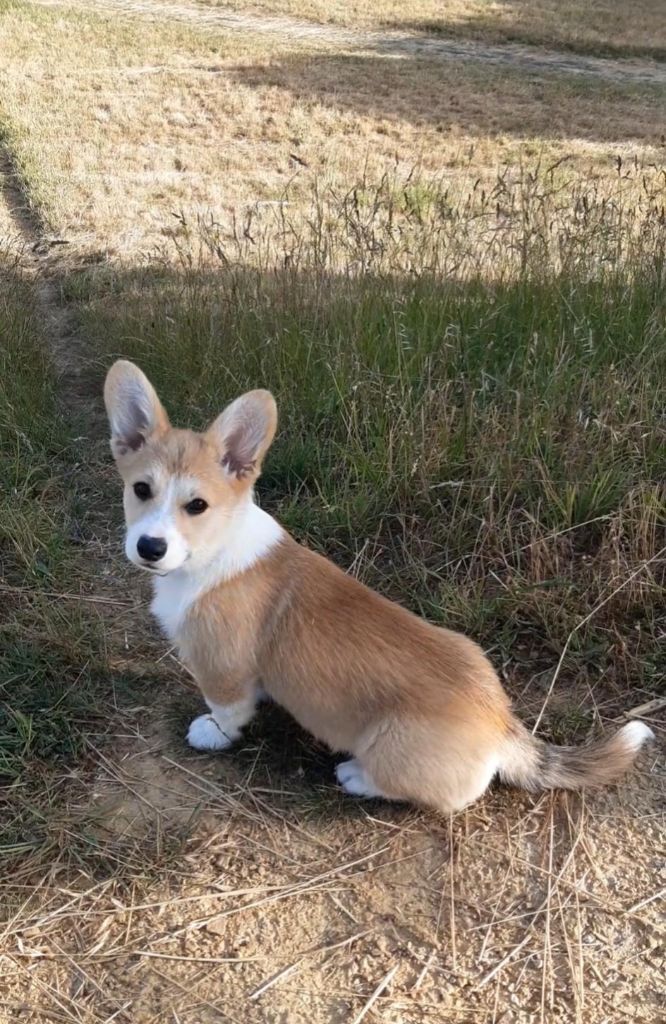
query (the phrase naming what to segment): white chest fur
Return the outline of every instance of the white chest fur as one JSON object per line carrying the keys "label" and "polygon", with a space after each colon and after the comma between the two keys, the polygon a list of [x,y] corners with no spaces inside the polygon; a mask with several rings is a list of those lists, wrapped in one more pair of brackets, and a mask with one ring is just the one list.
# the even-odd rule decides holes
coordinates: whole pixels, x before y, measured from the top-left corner
{"label": "white chest fur", "polygon": [[151,610],[159,622],[162,629],[170,640],[177,641],[179,632],[190,608],[202,592],[198,576],[179,570],[164,577],[154,579],[154,596],[151,606]]}
{"label": "white chest fur", "polygon": [[270,551],[284,536],[283,530],[275,520],[252,503],[246,513],[235,522],[224,539],[224,545],[216,551],[201,565],[194,569],[187,566],[153,580],[154,596],[151,609],[169,639],[176,643],[192,607],[201,596],[214,587],[246,570]]}

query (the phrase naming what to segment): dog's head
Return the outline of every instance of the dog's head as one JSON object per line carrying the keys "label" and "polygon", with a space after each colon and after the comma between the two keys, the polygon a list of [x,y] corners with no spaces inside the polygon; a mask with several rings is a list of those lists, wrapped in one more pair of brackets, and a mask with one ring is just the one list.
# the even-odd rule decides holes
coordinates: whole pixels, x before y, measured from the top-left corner
{"label": "dog's head", "polygon": [[224,546],[239,516],[248,508],[254,483],[260,473],[262,460],[274,437],[277,423],[277,407],[271,394],[264,390],[251,391],[232,402],[203,434],[173,428],[154,389],[139,367],[122,359],[112,366],[105,381],[104,397],[111,430],[111,448],[125,486],[124,505],[127,530],[126,553],[131,562],[162,575],[185,566],[200,567]]}

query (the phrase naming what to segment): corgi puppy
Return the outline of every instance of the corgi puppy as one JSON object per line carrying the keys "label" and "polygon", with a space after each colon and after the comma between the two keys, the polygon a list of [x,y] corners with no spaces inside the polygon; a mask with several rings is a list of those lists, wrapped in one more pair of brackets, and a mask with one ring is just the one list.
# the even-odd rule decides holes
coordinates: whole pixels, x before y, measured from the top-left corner
{"label": "corgi puppy", "polygon": [[495,777],[526,789],[576,788],[613,782],[631,765],[651,729],[634,720],[610,738],[582,748],[556,747],[535,738],[517,719],[497,675],[479,646],[463,635],[432,625],[367,588],[323,557],[297,544],[273,518],[253,502],[253,487],[277,428],[276,402],[267,390],[255,390],[236,398],[202,434],[173,428],[148,378],[131,362],[117,361],[109,371],[105,385],[105,402],[111,429],[111,448],[124,484],[127,558],[153,575],[153,613],[198,682],[209,710],[191,722],[187,739],[196,750],[223,750],[235,742],[253,715],[263,690],[328,747],[351,755],[335,769],[340,786],[350,795],[410,801],[445,812],[458,811],[480,797]]}

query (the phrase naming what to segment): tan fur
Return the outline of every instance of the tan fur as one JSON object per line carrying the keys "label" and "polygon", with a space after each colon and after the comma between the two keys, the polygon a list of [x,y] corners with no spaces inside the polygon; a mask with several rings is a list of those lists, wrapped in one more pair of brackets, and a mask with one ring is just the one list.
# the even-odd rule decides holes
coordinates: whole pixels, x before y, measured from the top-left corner
{"label": "tan fur", "polygon": [[[432,625],[377,594],[284,534],[273,548],[249,568],[207,589],[190,608],[176,636],[180,651],[211,705],[232,705],[252,695],[258,683],[304,727],[335,750],[352,752],[381,794],[452,812],[480,796],[496,774],[529,788],[583,785],[597,780],[610,781],[630,764],[638,748],[616,736],[600,759],[564,748],[561,754],[534,739],[515,718],[495,671],[479,647],[464,636]],[[203,435],[170,429],[160,405],[147,415],[148,427],[140,447],[115,442],[114,452],[126,483],[159,467],[160,473],[191,476],[210,505],[210,517],[182,520],[190,546],[221,526],[225,516],[246,501],[276,427],[271,396],[250,404],[230,443],[228,411]],[[124,377],[140,372],[129,364],[115,364],[105,393],[112,421]],[[125,505],[129,525],[137,511],[126,489]],[[580,771],[566,771],[575,754]],[[220,468],[230,444],[234,455]],[[149,391],[150,405],[159,400]]]}

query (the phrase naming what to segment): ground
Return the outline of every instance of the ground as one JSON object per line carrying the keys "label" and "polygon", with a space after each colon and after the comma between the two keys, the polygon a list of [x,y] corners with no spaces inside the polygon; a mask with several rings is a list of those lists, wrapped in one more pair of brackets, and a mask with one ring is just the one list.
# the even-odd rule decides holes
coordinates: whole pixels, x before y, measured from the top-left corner
{"label": "ground", "polygon": [[[0,1020],[35,1022],[346,1022],[655,1022],[663,1017],[663,838],[664,438],[663,123],[666,45],[658,4],[451,3],[377,4],[234,2],[2,0],[0,270],[0,766],[1,833]],[[276,393],[282,425],[258,497],[301,540],[417,613],[469,633],[486,648],[524,720],[553,742],[578,743],[641,716],[658,736],[620,785],[596,793],[531,795],[497,787],[466,812],[447,818],[413,808],[344,797],[335,786],[335,758],[267,704],[235,749],[213,757],[187,749],[183,736],[202,703],[186,670],[149,618],[147,585],[123,559],[120,490],[110,460],[100,391],[104,372],[117,354],[136,359],[149,373],[177,422],[200,427],[244,387],[269,386]]]}

